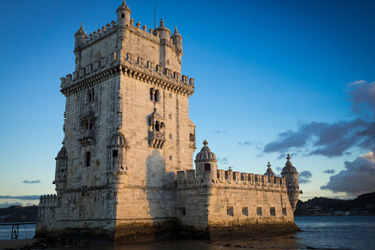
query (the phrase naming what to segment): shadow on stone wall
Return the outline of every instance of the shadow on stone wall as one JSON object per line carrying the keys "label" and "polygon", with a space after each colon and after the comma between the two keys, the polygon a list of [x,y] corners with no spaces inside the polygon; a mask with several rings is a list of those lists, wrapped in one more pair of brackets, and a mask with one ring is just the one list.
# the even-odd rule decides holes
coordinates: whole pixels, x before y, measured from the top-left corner
{"label": "shadow on stone wall", "polygon": [[151,220],[151,224],[149,228],[149,237],[153,238],[153,240],[164,239],[172,239],[176,231],[177,225],[174,212],[175,206],[174,172],[165,172],[165,160],[158,150],[154,149],[148,157],[146,161],[146,187],[144,191],[146,194],[146,198],[148,202],[148,213],[152,219]]}

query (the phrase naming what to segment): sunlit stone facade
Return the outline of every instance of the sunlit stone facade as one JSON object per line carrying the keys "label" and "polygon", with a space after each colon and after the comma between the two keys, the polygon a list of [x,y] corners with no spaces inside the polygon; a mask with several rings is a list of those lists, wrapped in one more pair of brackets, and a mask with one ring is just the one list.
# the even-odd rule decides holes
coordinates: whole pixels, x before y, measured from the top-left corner
{"label": "sunlit stone facade", "polygon": [[[295,230],[293,211],[295,204],[290,202],[290,189],[285,179],[268,174],[260,175],[221,170],[217,169],[217,159],[205,143],[195,160],[196,170],[193,169],[193,154],[196,148],[194,123],[190,120],[188,99],[194,92],[194,79],[181,75],[182,37],[175,28],[173,33],[161,23],[154,31],[129,18],[132,12],[124,2],[116,11],[117,19],[88,35],[81,26],[75,35],[75,72],[61,78],[61,92],[66,98],[63,146],[57,156],[55,177],[56,195],[41,196],[37,235],[100,237],[116,243],[136,241],[145,241],[174,236],[211,238],[228,232],[242,234],[262,231]],[[287,180],[297,184],[297,191],[292,195],[298,194],[298,175],[288,175]]]}

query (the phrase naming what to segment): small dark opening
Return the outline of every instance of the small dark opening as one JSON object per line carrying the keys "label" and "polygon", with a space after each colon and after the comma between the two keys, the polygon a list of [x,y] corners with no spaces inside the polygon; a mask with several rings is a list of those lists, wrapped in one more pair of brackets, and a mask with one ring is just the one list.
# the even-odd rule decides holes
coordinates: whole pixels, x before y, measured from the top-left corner
{"label": "small dark opening", "polygon": [[86,155],[86,165],[85,163],[86,167],[90,167],[91,165],[91,152],[87,152]]}
{"label": "small dark opening", "polygon": [[195,141],[195,137],[194,134],[190,134],[190,141],[193,142]]}
{"label": "small dark opening", "polygon": [[113,150],[112,153],[112,157],[118,157],[118,150]]}
{"label": "small dark opening", "polygon": [[159,90],[156,90],[154,96],[154,100],[155,102],[159,102]]}
{"label": "small dark opening", "polygon": [[155,126],[155,130],[158,131],[160,130],[159,123],[160,122],[156,122]]}
{"label": "small dark opening", "polygon": [[209,163],[205,163],[204,166],[204,171],[211,171],[211,165]]}
{"label": "small dark opening", "polygon": [[125,14],[121,14],[121,18],[125,18]]}

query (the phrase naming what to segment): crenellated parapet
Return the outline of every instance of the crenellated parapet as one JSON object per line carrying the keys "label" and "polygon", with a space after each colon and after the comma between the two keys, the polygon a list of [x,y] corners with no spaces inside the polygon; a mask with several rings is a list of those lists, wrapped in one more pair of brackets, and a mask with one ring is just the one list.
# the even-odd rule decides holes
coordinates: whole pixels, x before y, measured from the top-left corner
{"label": "crenellated parapet", "polygon": [[46,208],[49,207],[57,207],[58,201],[56,194],[50,195],[44,195],[40,196],[39,208],[40,207]]}
{"label": "crenellated parapet", "polygon": [[191,96],[194,92],[194,79],[175,71],[168,68],[165,68],[161,65],[145,59],[141,57],[136,57],[131,53],[127,53],[125,57],[119,58],[117,57],[116,53],[111,53],[111,54],[89,64],[79,70],[60,78],[61,80],[61,91],[64,95],[68,96],[109,78],[121,72],[125,75],[129,77],[162,87],[177,93],[180,92]]}
{"label": "crenellated parapet", "polygon": [[287,187],[285,178],[271,176],[273,177],[265,176],[260,174],[256,174],[233,171],[230,169],[228,170],[217,170],[217,177],[212,177],[208,171],[203,172],[203,177],[196,176],[195,170],[179,171],[177,173],[177,185],[178,189],[191,188],[196,188],[204,186],[206,187],[208,186],[212,188],[235,188],[254,190],[287,192]]}
{"label": "crenellated parapet", "polygon": [[[182,51],[182,39],[181,35],[177,31],[175,28],[175,33],[171,37],[165,38],[160,36],[160,31],[151,29],[147,30],[146,24],[141,27],[141,25],[138,21],[134,26],[134,21],[132,18],[130,21],[130,26],[126,26],[126,29],[136,35],[142,38],[150,41],[158,45],[162,44],[170,47],[176,50]],[[105,25],[86,36],[82,39],[80,41],[76,47],[76,49],[82,49],[91,45],[105,38],[119,29],[125,27],[121,27],[113,20],[112,22]],[[82,28],[80,30],[84,31]]]}

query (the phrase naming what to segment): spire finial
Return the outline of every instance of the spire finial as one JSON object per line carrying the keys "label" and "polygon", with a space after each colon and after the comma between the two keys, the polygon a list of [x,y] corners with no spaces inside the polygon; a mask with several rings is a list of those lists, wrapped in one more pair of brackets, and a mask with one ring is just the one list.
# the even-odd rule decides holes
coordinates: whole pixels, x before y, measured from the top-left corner
{"label": "spire finial", "polygon": [[160,22],[160,27],[164,27],[164,22],[162,18]]}
{"label": "spire finial", "polygon": [[83,30],[83,22],[81,22],[81,27],[79,28]]}
{"label": "spire finial", "polygon": [[271,166],[270,162],[269,161],[267,167],[270,168]]}
{"label": "spire finial", "polygon": [[289,161],[291,159],[290,154],[287,154],[286,160],[287,159]]}
{"label": "spire finial", "polygon": [[208,143],[205,139],[203,143],[205,147],[206,145],[207,147]]}
{"label": "spire finial", "polygon": [[126,5],[126,1],[124,0],[123,0],[122,5]]}

